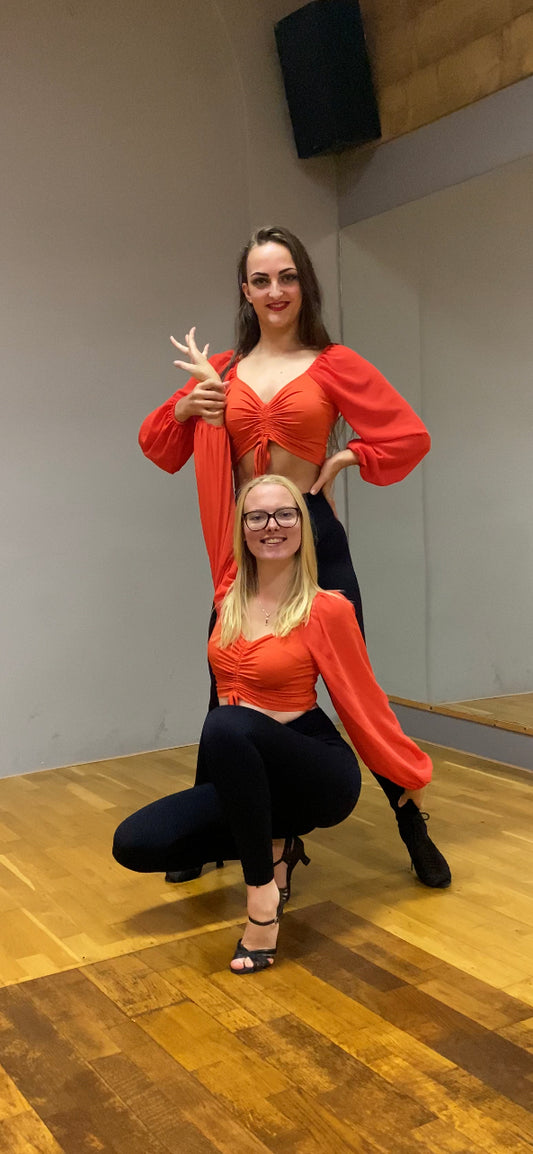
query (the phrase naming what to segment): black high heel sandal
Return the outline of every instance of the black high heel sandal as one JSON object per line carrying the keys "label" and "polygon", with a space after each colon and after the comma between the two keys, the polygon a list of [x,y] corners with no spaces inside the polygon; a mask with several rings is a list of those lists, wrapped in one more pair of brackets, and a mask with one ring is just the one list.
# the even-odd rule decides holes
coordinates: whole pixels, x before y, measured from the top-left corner
{"label": "black high heel sandal", "polygon": [[310,859],[305,852],[303,840],[298,836],[286,838],[284,848],[281,857],[274,863],[274,867],[282,862],[287,863],[287,870],[286,885],[283,887],[279,887],[280,898],[278,908],[278,918],[283,912],[284,907],[290,898],[291,890],[291,878],[293,870],[300,860],[306,866],[310,863]]}
{"label": "black high heel sandal", "polygon": [[[245,947],[240,939],[237,945],[232,961],[236,959],[250,959],[252,962],[252,966],[244,966],[239,969],[235,969],[230,965],[231,972],[238,975],[246,974],[250,974],[270,967],[271,963],[270,959],[274,959],[277,952],[277,947],[266,948],[253,950]],[[258,921],[248,914],[248,920],[253,924],[257,926],[266,926],[274,924],[278,924],[279,920],[278,914],[274,918],[264,922]]]}
{"label": "black high heel sandal", "polygon": [[[203,868],[203,864],[198,866],[194,866],[189,869],[174,871],[168,871],[165,875],[165,881],[173,884],[177,884],[194,880],[201,875]],[[224,861],[219,859],[216,863],[216,869],[224,868]]]}

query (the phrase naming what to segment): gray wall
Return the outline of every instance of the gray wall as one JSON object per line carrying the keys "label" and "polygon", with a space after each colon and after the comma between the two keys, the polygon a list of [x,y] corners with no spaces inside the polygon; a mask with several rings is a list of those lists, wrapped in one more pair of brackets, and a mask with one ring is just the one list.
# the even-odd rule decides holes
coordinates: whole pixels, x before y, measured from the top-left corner
{"label": "gray wall", "polygon": [[[234,309],[233,280],[236,254],[253,225],[278,221],[298,231],[312,252],[325,291],[329,326],[339,336],[336,179],[343,225],[424,194],[405,174],[431,171],[431,189],[460,180],[455,167],[439,165],[449,127],[473,173],[529,151],[531,89],[520,85],[500,95],[480,136],[485,103],[359,159],[297,161],[271,28],[276,20],[301,5],[300,0],[194,0],[36,4],[6,0],[3,11],[5,31],[2,237],[6,290],[2,312],[1,667],[2,736],[0,775],[195,741],[207,699],[204,641],[210,591],[191,468],[172,479],[144,460],[135,443],[139,422],[179,384],[167,336],[194,323],[215,350],[231,343]],[[425,466],[395,490],[372,489],[349,473],[350,531],[362,583],[373,659],[385,687],[412,697],[457,696],[457,682],[436,682],[436,655],[443,646],[449,668],[478,597],[451,626],[448,577],[459,587],[465,575],[451,563],[443,576],[439,552],[454,529],[449,503]],[[433,424],[442,419],[453,366],[447,365],[444,389],[430,398],[425,386],[419,283],[414,250],[388,212],[381,219],[392,240],[383,247],[377,233],[344,233],[345,260],[345,339],[376,362]],[[530,565],[530,538],[524,535],[523,492],[516,512],[514,497],[525,478],[485,433],[488,496],[502,534],[497,544],[482,540],[511,574],[511,599]],[[525,392],[513,383],[502,419],[526,439]],[[504,275],[510,326],[528,331],[510,266]],[[441,499],[439,531],[426,514],[432,489],[435,508]],[[519,228],[511,229],[517,262],[526,269]],[[506,609],[497,619],[500,636],[515,628]],[[430,621],[439,582],[444,586],[436,625]],[[445,452],[437,442],[433,460],[440,470]],[[479,161],[479,140],[493,142]],[[492,560],[483,579],[495,578]],[[452,438],[454,454],[466,449]],[[374,297],[376,308],[360,308]]]}
{"label": "gray wall", "polygon": [[533,483],[531,366],[533,362],[533,160],[530,156],[458,185],[352,225],[342,231],[344,339],[376,362],[421,413],[433,435],[433,450],[421,469],[394,491],[377,491],[361,499],[360,485],[350,476],[349,511],[353,552],[358,556],[370,647],[376,670],[387,691],[417,700],[444,701],[530,691],[533,685],[533,531],[530,505]]}
{"label": "gray wall", "polygon": [[4,143],[3,255],[7,286],[3,314],[2,427],[2,742],[0,775],[196,741],[206,703],[205,633],[210,601],[207,566],[199,528],[192,469],[173,479],[145,461],[135,443],[140,420],[179,385],[168,337],[196,323],[213,350],[228,347],[233,336],[235,258],[252,226],[277,220],[299,232],[313,253],[326,292],[332,329],[337,332],[337,222],[335,176],[330,159],[300,165],[294,151],[271,25],[299,3],[185,0],[24,3],[6,0],[7,51]]}
{"label": "gray wall", "polygon": [[[356,469],[347,470],[350,548],[361,586],[369,651],[377,675],[386,689],[419,700],[427,700],[426,622],[426,545],[424,523],[424,468],[420,466],[399,485],[380,487],[362,482]],[[376,221],[366,221],[341,231],[341,256],[343,340],[376,365],[424,418],[420,358],[420,324],[415,260],[408,244],[398,239],[401,234],[395,221],[383,215]]]}

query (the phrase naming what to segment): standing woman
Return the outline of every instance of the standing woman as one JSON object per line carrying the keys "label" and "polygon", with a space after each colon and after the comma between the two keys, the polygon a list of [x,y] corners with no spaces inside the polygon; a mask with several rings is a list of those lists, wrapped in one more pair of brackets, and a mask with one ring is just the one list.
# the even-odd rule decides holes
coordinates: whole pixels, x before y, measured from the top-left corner
{"label": "standing woman", "polygon": [[[430,449],[430,438],[420,418],[375,367],[347,347],[332,343],[322,320],[320,288],[310,258],[297,236],[282,228],[261,228],[254,233],[242,253],[238,267],[239,302],[236,348],[206,359],[208,346],[201,353],[196,346],[194,329],[187,334],[184,345],[172,339],[175,346],[191,359],[174,363],[192,374],[188,382],[143,421],[139,436],[140,446],[148,458],[171,474],[179,470],[193,453],[195,428],[200,417],[210,421],[224,415],[230,441],[237,490],[255,476],[272,473],[288,477],[304,495],[315,534],[319,587],[342,590],[351,603],[364,636],[360,592],[343,527],[329,501],[335,476],[345,467],[358,466],[363,480],[384,486],[404,479]],[[398,791],[384,776],[374,773],[394,810],[400,833],[421,882],[434,888],[449,884],[450,874],[444,859],[427,834],[424,818],[415,805],[398,806]],[[327,456],[328,439],[340,414],[357,434],[344,449]]]}

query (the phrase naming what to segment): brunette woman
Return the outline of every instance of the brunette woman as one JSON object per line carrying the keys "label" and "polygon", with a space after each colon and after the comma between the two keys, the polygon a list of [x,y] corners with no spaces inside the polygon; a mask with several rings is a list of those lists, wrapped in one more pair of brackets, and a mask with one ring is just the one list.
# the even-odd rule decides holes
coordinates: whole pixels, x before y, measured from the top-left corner
{"label": "brunette woman", "polygon": [[[230,440],[237,489],[258,474],[275,472],[291,479],[305,496],[315,536],[320,587],[341,590],[352,603],[363,636],[361,599],[345,532],[329,501],[335,476],[345,467],[358,466],[363,480],[383,486],[402,480],[427,453],[431,440],[419,417],[376,369],[352,350],[331,342],[322,320],[320,288],[308,254],[298,238],[283,228],[262,228],[253,233],[239,260],[238,279],[240,295],[235,349],[206,359],[207,345],[202,354],[196,347],[194,328],[182,344],[172,338],[174,345],[191,359],[174,363],[192,374],[188,382],[142,422],[139,439],[144,453],[158,466],[174,474],[193,454],[195,428],[199,418],[216,419],[223,413]],[[400,807],[386,777],[376,775],[395,813],[400,832],[420,881],[432,887],[449,884],[449,873],[442,866],[442,857],[428,836],[424,818],[416,807]],[[343,449],[327,456],[327,444],[340,413],[357,434]],[[200,869],[191,870],[186,877],[198,876]],[[213,692],[210,705],[217,703]]]}

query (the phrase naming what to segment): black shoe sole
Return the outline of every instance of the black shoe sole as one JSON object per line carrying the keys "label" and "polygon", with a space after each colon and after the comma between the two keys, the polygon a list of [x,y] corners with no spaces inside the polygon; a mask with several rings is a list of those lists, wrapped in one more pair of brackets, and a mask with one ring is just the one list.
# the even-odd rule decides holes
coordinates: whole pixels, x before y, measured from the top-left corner
{"label": "black shoe sole", "polygon": [[[165,875],[165,882],[173,884],[179,884],[194,880],[201,876],[203,868],[203,864],[202,865],[185,870],[177,871],[168,871]],[[221,861],[217,861],[216,864],[217,869],[223,868],[225,862]]]}
{"label": "black shoe sole", "polygon": [[411,859],[411,868],[416,874],[419,881],[428,888],[439,888],[443,889],[448,888],[451,884],[452,879],[450,874],[437,881],[426,878],[420,876],[413,861]]}

